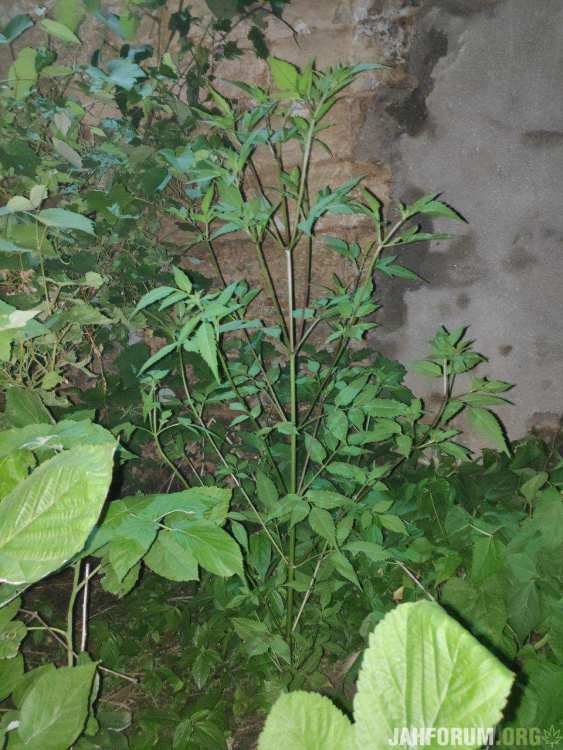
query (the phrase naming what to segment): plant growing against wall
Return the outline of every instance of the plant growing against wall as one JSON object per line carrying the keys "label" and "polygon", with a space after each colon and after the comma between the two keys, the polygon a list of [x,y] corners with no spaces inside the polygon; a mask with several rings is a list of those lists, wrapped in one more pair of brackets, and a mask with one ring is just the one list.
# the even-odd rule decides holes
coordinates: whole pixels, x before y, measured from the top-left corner
{"label": "plant growing against wall", "polygon": [[[385,543],[409,533],[389,498],[387,482],[401,464],[414,465],[426,455],[465,459],[468,454],[450,420],[464,409],[501,450],[509,451],[500,423],[489,407],[505,402],[506,383],[475,377],[465,389],[454,391],[454,382],[484,359],[473,350],[463,328],[436,333],[430,358],[416,367],[444,382],[443,404],[433,416],[402,382],[404,369],[365,345],[366,336],[376,328],[376,276],[413,276],[396,258],[403,246],[446,236],[421,229],[420,218],[461,219],[455,211],[433,194],[392,210],[381,202],[358,177],[338,186],[313,186],[312,168],[333,108],[341,92],[373,65],[341,66],[318,72],[312,62],[301,71],[283,60],[269,59],[272,89],[234,82],[254,104],[238,107],[211,86],[208,107],[197,111],[214,134],[166,155],[193,198],[173,209],[191,226],[195,243],[205,245],[214,264],[219,287],[205,288],[176,267],[170,284],[153,289],[140,300],[136,311],[168,340],[140,369],[149,432],[179,481],[186,485],[222,481],[233,487],[235,502],[229,517],[231,532],[244,550],[247,578],[225,592],[227,606],[241,610],[233,624],[251,654],[266,653],[281,668],[298,666],[316,649],[323,601],[346,580],[363,596],[363,584],[356,572],[354,557],[365,554],[373,561],[388,559]],[[243,281],[230,281],[216,243],[232,234],[246,237],[245,250],[253,255],[262,273],[263,290],[251,289]],[[349,241],[326,234],[326,222],[335,214],[353,215],[370,228],[364,241]],[[338,252],[346,261],[346,278],[335,277],[322,288],[317,278],[327,253]],[[252,303],[261,291],[273,311],[271,321],[257,320]],[[199,471],[193,460],[194,443],[216,470],[212,474]],[[283,275],[272,270],[274,255],[283,257]],[[303,630],[303,618],[309,606],[317,613]],[[300,153],[299,163],[288,163],[289,152]]]}

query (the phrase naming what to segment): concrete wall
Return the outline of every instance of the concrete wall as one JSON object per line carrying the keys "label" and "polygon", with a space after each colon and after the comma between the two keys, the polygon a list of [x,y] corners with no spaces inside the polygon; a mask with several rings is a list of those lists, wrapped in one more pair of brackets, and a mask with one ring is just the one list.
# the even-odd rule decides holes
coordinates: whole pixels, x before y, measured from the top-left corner
{"label": "concrete wall", "polygon": [[[382,196],[409,199],[437,190],[469,220],[455,241],[407,249],[405,261],[429,283],[395,282],[380,289],[384,305],[375,339],[386,353],[405,361],[425,355],[426,343],[440,325],[468,324],[480,350],[490,358],[490,374],[517,383],[512,395],[516,406],[503,411],[512,438],[533,427],[557,429],[563,408],[563,335],[558,326],[563,309],[560,287],[563,277],[563,210],[560,187],[563,170],[563,109],[561,97],[563,74],[563,2],[559,0],[291,0],[286,16],[295,33],[280,22],[271,22],[267,33],[273,53],[299,64],[314,56],[320,66],[342,62],[382,62],[391,66],[388,72],[365,75],[335,110],[336,126],[326,134],[335,158],[326,157],[314,169],[315,180],[336,185],[355,174],[368,174],[372,188]],[[255,275],[247,257],[230,243],[223,248],[223,260],[229,276]],[[249,57],[221,71],[227,76],[265,80],[265,64]],[[430,397],[428,380],[412,383]],[[340,228],[351,233],[365,231],[343,223]],[[337,259],[323,271],[342,270]],[[20,0],[21,11],[35,3]]]}
{"label": "concrete wall", "polygon": [[[561,330],[563,267],[563,99],[563,2],[557,0],[323,0],[293,0],[288,15],[298,33],[299,50],[284,40],[274,41],[275,51],[298,63],[314,55],[320,63],[338,61],[384,62],[394,66],[394,72],[370,81],[366,89],[355,93],[340,117],[349,137],[342,140],[341,159],[372,164],[392,195],[409,199],[437,190],[469,220],[456,240],[406,250],[406,260],[428,283],[395,282],[384,290],[383,328],[374,335],[385,351],[405,361],[425,355],[426,342],[440,325],[470,324],[470,333],[491,363],[482,369],[517,385],[511,395],[516,405],[502,412],[513,438],[532,428],[557,429],[563,410],[563,334]],[[428,380],[415,383],[428,392]]]}

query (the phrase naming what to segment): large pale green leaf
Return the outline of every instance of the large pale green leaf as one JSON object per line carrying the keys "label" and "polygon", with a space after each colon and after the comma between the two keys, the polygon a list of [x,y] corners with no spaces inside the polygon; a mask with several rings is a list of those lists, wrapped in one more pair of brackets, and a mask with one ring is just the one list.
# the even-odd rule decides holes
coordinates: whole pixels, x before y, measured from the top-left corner
{"label": "large pale green leaf", "polygon": [[[385,617],[372,634],[362,663],[354,705],[358,748],[362,750],[387,750],[396,730],[451,728],[468,729],[468,735],[457,748],[478,748],[483,742],[471,742],[470,730],[492,728],[499,722],[514,676],[505,666],[438,605],[425,601],[410,603],[399,606]],[[435,736],[426,747],[432,748],[440,746]],[[408,747],[399,743],[398,747]]]}
{"label": "large pale green leaf", "polygon": [[297,691],[279,696],[271,711],[259,739],[258,750],[354,750],[354,728],[348,718],[326,697],[313,693]]}
{"label": "large pale green leaf", "polygon": [[77,447],[88,445],[107,445],[116,446],[116,441],[113,435],[100,425],[86,421],[64,420],[55,424],[29,424],[23,427],[7,430],[0,433],[0,458],[19,450],[42,451],[67,450]]}
{"label": "large pale green leaf", "polygon": [[54,571],[81,550],[102,509],[111,482],[114,445],[79,447],[59,454],[45,462],[2,500],[2,514],[0,518],[0,580],[10,583],[28,583],[36,581]]}
{"label": "large pale green leaf", "polygon": [[42,674],[25,696],[20,713],[20,721],[17,734],[25,750],[67,750],[75,741],[83,729],[86,721],[89,705],[89,698],[92,688],[96,667],[95,663],[74,667],[65,667],[55,670],[50,670]]}

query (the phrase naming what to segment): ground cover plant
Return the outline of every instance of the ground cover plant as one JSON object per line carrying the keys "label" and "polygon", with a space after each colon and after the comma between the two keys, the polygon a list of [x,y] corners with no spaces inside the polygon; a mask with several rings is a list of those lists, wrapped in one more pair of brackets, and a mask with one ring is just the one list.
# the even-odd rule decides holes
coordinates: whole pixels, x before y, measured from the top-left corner
{"label": "ground cover plant", "polygon": [[[15,18],[2,33],[15,58],[1,93],[0,380],[3,394],[2,432],[0,433],[0,740],[7,748],[254,748],[266,715],[281,693],[326,692],[351,716],[361,659],[368,637],[387,612],[405,601],[436,600],[517,675],[503,726],[540,728],[540,745],[557,745],[562,709],[562,469],[556,438],[549,447],[533,437],[511,445],[493,409],[506,401],[511,384],[482,374],[483,360],[464,329],[439,328],[426,359],[411,366],[441,384],[442,403],[432,412],[404,383],[406,369],[377,350],[378,283],[415,275],[403,264],[402,248],[449,237],[433,228],[433,221],[463,222],[460,214],[434,192],[409,204],[384,204],[363,179],[341,185],[316,185],[314,167],[338,96],[377,64],[302,69],[273,57],[268,59],[270,86],[213,80],[214,67],[223,58],[240,54],[231,34],[251,18],[247,42],[267,56],[261,26],[267,13],[281,23],[282,3],[208,3],[214,15],[207,25],[180,4],[156,50],[136,40],[145,23],[158,23],[163,3],[131,3],[119,16],[96,4],[60,0],[40,24],[44,45],[26,46],[26,35],[38,31],[25,15]],[[260,286],[231,278],[224,242],[231,239],[260,271]],[[79,47],[82,24],[93,21],[109,29],[107,41],[87,63],[68,52]],[[477,460],[464,445],[460,417],[490,445]],[[355,221],[355,235],[334,236],[332,216],[346,215]],[[327,254],[343,258],[343,273],[330,279],[325,272]],[[205,252],[213,275],[198,274],[192,251]],[[435,604],[416,604],[416,611],[450,622]],[[398,607],[375,632],[399,620],[411,604]],[[498,721],[507,689],[492,696]]]}

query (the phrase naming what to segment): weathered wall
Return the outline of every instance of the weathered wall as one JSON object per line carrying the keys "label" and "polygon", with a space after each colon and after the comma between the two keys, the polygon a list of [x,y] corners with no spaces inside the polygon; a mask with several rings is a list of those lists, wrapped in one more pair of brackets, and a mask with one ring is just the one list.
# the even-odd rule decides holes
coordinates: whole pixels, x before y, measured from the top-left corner
{"label": "weathered wall", "polygon": [[384,291],[383,328],[375,332],[384,350],[405,361],[424,355],[427,341],[439,325],[470,324],[470,333],[490,360],[490,373],[518,384],[511,395],[516,406],[505,409],[503,415],[513,438],[533,427],[557,427],[563,411],[563,334],[558,326],[563,308],[561,289],[563,278],[563,216],[560,184],[563,177],[563,110],[561,86],[563,79],[563,3],[556,0],[345,0],[294,0],[288,15],[298,32],[298,49],[289,38],[273,38],[275,52],[298,63],[314,55],[321,64],[339,61],[384,62],[395,66],[393,73],[369,80],[342,109],[339,120],[338,161],[331,166],[336,176],[356,162],[371,164],[394,196],[409,198],[439,190],[470,222],[455,241],[407,250],[408,262],[429,284],[396,282]]}
{"label": "weathered wall", "polygon": [[[559,0],[291,0],[286,16],[296,33],[279,22],[272,22],[267,33],[273,53],[299,64],[314,56],[320,66],[342,62],[382,62],[392,66],[388,72],[365,75],[334,111],[337,125],[326,134],[335,158],[325,157],[314,169],[315,180],[336,185],[353,175],[365,174],[380,196],[410,199],[437,190],[469,220],[455,241],[408,249],[406,260],[429,284],[397,281],[380,289],[385,304],[376,338],[384,352],[406,361],[426,354],[426,342],[440,325],[468,324],[480,350],[490,358],[490,374],[517,383],[513,396],[516,406],[505,410],[504,417],[513,438],[532,427],[557,426],[563,410],[563,337],[558,325],[562,309],[560,283],[563,278],[563,214],[559,187],[563,171],[563,108],[560,95],[563,69],[563,3]],[[222,256],[228,276],[254,275],[246,256],[232,243],[225,245]],[[224,74],[239,78],[265,79],[265,65],[251,57],[230,64]],[[331,267],[324,262],[326,272],[342,269],[338,259]],[[428,394],[428,381],[414,384]],[[21,10],[35,4],[20,0]],[[364,230],[343,225],[350,233]]]}

